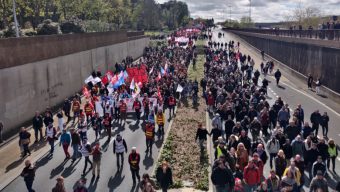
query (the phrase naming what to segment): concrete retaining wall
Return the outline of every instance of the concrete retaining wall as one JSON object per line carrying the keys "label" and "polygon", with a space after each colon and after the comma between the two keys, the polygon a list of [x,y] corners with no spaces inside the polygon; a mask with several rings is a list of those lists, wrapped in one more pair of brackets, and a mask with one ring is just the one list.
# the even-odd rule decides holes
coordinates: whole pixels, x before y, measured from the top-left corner
{"label": "concrete retaining wall", "polygon": [[[260,50],[264,50],[266,54],[267,54],[301,74],[307,76],[310,72],[315,79],[320,76],[322,84],[329,89],[330,94],[337,95],[340,93],[340,79],[337,75],[340,71],[340,49],[313,44],[307,42],[303,43],[300,38],[298,42],[293,38],[286,37],[287,40],[283,39],[283,37],[279,37],[257,34],[245,32],[231,31],[252,45]],[[303,41],[308,41],[308,39],[303,39]],[[318,40],[321,41],[327,41],[325,40]]]}
{"label": "concrete retaining wall", "polygon": [[79,91],[84,83],[84,79],[89,76],[93,70],[97,70],[106,71],[109,67],[111,70],[116,62],[121,62],[127,55],[136,58],[142,56],[144,47],[149,44],[149,38],[141,36],[140,38],[133,37],[133,40],[96,48],[49,59],[25,64],[18,66],[0,69],[0,120],[4,122],[5,129],[4,132],[5,135],[20,130],[18,126],[30,120],[33,116],[35,111],[43,111],[48,106],[54,106],[62,103],[64,99]]}

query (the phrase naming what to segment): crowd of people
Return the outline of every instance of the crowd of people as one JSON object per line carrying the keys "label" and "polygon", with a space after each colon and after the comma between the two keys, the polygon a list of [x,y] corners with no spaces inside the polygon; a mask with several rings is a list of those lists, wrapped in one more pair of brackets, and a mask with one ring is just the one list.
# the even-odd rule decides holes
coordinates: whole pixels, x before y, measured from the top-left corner
{"label": "crowd of people", "polygon": [[[204,51],[206,61],[204,65],[205,76],[200,82],[187,80],[187,70],[190,63],[194,64],[197,56],[196,47],[190,45],[184,48],[170,42],[168,47],[147,47],[141,59],[136,62],[129,58],[115,65],[116,75],[128,68],[146,66],[148,73],[148,82],[140,85],[140,96],[144,98],[141,103],[136,97],[133,103],[134,117],[145,122],[142,128],[145,132],[146,154],[151,153],[157,135],[159,140],[164,140],[165,110],[169,109],[169,119],[175,115],[175,107],[178,99],[190,96],[197,99],[198,90],[200,85],[207,106],[207,110],[212,118],[212,129],[209,133],[200,123],[196,136],[202,152],[209,134],[214,144],[214,160],[211,178],[217,192],[234,191],[258,192],[300,191],[308,179],[311,181],[309,185],[310,191],[328,192],[327,178],[331,172],[335,174],[335,164],[338,151],[333,139],[328,138],[328,126],[329,118],[326,111],[321,115],[317,109],[312,113],[308,122],[301,104],[296,108],[290,108],[289,104],[278,97],[271,106],[267,96],[268,81],[265,76],[273,73],[274,62],[262,63],[260,71],[255,68],[255,60],[249,55],[242,54],[239,50],[240,43],[232,41],[219,43],[211,41],[212,32],[204,36],[210,40]],[[43,114],[36,113],[32,121],[35,135],[35,142],[48,142],[50,146],[50,158],[54,153],[54,145],[57,140],[65,152],[65,162],[69,159],[73,162],[83,157],[85,162],[82,177],[75,188],[74,192],[87,191],[85,175],[91,170],[93,177],[99,178],[103,151],[99,141],[107,136],[107,143],[111,140],[112,130],[125,126],[127,115],[127,105],[122,98],[132,98],[133,91],[128,84],[124,84],[110,91],[110,85],[101,83],[90,84],[85,85],[90,94],[82,99],[79,94],[65,101],[63,107],[57,114],[58,122],[54,122],[52,112],[49,107]],[[130,166],[131,177],[134,184],[138,183],[142,191],[153,192],[157,186],[146,172],[141,178],[139,173],[141,156],[138,152],[143,146],[128,146],[129,142],[123,138],[121,134],[116,134],[113,143],[113,152],[116,156],[117,169],[122,170],[126,153],[130,150],[127,160]],[[156,171],[157,184],[165,192],[172,183],[172,170],[167,162],[162,162]],[[22,174],[24,178],[28,191],[34,191],[32,187],[36,168],[34,164],[27,160]],[[31,134],[23,127],[19,135],[19,144],[22,150],[22,158],[30,154],[29,148]],[[53,192],[65,192],[64,178],[59,176]],[[99,101],[104,111],[102,117],[96,110],[95,103]],[[281,75],[278,69],[274,74],[278,86]],[[95,131],[95,139],[89,139],[87,131]],[[93,78],[105,76],[98,72],[93,72]],[[268,173],[263,169],[267,163],[271,169]],[[156,98],[157,103],[150,103],[149,98]],[[318,136],[320,125],[323,137]],[[264,76],[262,82],[258,82],[260,75]],[[73,154],[68,151],[71,146]],[[178,92],[178,87],[184,88]],[[68,120],[64,122],[64,115]]]}
{"label": "crowd of people", "polygon": [[[307,184],[307,178],[311,181],[308,187],[312,191],[328,192],[327,179],[331,173],[335,174],[335,164],[338,151],[333,139],[327,138],[329,117],[325,111],[322,115],[317,109],[312,113],[309,120],[305,119],[304,107],[300,105],[296,108],[290,108],[289,104],[278,97],[273,104],[269,104],[267,95],[268,81],[265,76],[266,74],[265,67],[272,71],[274,66],[269,62],[265,65],[261,64],[261,72],[254,68],[254,60],[248,55],[243,55],[239,50],[240,44],[232,41],[225,43],[209,42],[205,51],[206,58],[205,67],[205,77],[201,82],[207,105],[207,110],[212,117],[212,129],[210,133],[200,126],[197,132],[197,138],[201,143],[208,139],[206,135],[210,134],[214,143],[215,157],[211,178],[217,192],[232,191],[261,192],[268,191],[301,191],[303,186]],[[278,85],[281,74],[274,73]],[[318,136],[319,126],[322,126],[322,137]],[[270,167],[270,172],[263,169],[267,163]],[[264,76],[262,82],[258,82],[260,74]],[[309,176],[305,176],[305,171]]]}
{"label": "crowd of people", "polygon": [[[127,104],[123,99],[135,97],[133,103],[134,117],[138,122],[142,120],[142,128],[145,133],[145,153],[152,155],[153,145],[157,135],[159,140],[163,141],[165,123],[175,115],[176,102],[181,94],[183,97],[198,94],[198,81],[193,82],[187,80],[187,70],[190,63],[198,57],[195,45],[189,45],[185,47],[181,47],[169,41],[169,46],[157,47],[146,47],[143,55],[136,63],[129,57],[121,63],[115,63],[115,77],[130,67],[146,67],[148,75],[148,81],[139,85],[140,93],[136,96],[128,81],[117,87],[112,88],[112,84],[100,82],[88,82],[83,89],[84,98],[77,94],[72,99],[65,99],[63,106],[57,113],[58,122],[54,122],[52,111],[48,107],[42,115],[38,111],[32,119],[35,143],[48,142],[50,146],[49,157],[53,158],[55,142],[59,142],[59,146],[62,146],[65,156],[65,161],[71,160],[72,165],[78,159],[83,157],[85,162],[81,177],[74,192],[87,191],[85,177],[91,169],[93,177],[99,178],[103,151],[99,141],[105,137],[107,143],[111,140],[112,130],[125,126],[127,115]],[[141,179],[139,171],[141,158],[137,150],[142,150],[143,146],[132,146],[127,159],[130,166],[131,176],[134,185],[139,183],[142,191],[152,192],[156,186],[152,182],[148,174],[144,174]],[[124,154],[128,152],[129,141],[125,140],[119,132],[115,137],[113,143],[113,152],[116,156],[117,171],[121,171],[124,164]],[[158,185],[165,192],[172,183],[172,174],[170,166],[164,160],[155,172]],[[31,154],[29,148],[31,135],[24,126],[19,133],[19,142],[23,158]],[[24,178],[28,191],[33,191],[32,186],[34,180],[36,167],[27,159],[25,168],[21,174]],[[65,192],[64,179],[60,176],[57,180],[57,185],[53,188],[53,192]],[[92,72],[92,79],[102,78],[111,74],[109,72],[104,75],[99,72]],[[95,131],[95,139],[88,138],[88,131]],[[104,113],[101,115],[96,106],[99,101]],[[169,119],[164,114],[169,108]],[[150,98],[155,98],[157,102],[151,103]],[[183,87],[181,91],[176,91],[179,86]],[[142,102],[137,98],[142,96]],[[69,148],[72,148],[72,155]]]}

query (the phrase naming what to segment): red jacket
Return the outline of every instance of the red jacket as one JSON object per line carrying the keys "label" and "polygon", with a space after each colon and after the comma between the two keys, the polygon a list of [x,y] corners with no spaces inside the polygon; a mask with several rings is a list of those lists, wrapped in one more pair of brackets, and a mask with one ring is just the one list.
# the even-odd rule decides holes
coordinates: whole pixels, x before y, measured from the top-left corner
{"label": "red jacket", "polygon": [[139,111],[141,109],[141,105],[140,101],[134,101],[133,106],[133,108],[137,111]]}
{"label": "red jacket", "polygon": [[260,174],[259,170],[255,165],[253,168],[249,168],[247,165],[244,170],[244,172],[243,177],[247,184],[250,185],[256,185],[260,183]]}
{"label": "red jacket", "polygon": [[207,102],[208,105],[214,105],[214,99],[212,95],[208,95]]}

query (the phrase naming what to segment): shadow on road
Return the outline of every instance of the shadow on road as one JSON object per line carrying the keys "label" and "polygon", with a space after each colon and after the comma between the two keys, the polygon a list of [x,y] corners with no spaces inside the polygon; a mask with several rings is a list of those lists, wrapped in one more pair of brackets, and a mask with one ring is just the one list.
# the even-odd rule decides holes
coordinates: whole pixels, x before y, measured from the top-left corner
{"label": "shadow on road", "polygon": [[108,191],[112,192],[122,183],[125,177],[125,174],[122,178],[122,173],[121,171],[117,171],[114,177],[110,177],[108,184],[109,189],[111,189]]}
{"label": "shadow on road", "polygon": [[151,153],[149,153],[147,154],[146,153],[143,161],[143,165],[144,165],[146,170],[147,170],[151,167],[152,167],[154,163],[154,158],[153,160],[152,155],[147,155],[149,154]]}
{"label": "shadow on road", "polygon": [[60,165],[53,169],[52,170],[50,174],[50,179],[54,178],[55,176],[60,174],[64,169],[64,165],[66,164],[67,160],[63,161]]}
{"label": "shadow on road", "polygon": [[137,120],[135,124],[131,124],[129,125],[129,129],[133,131],[134,133],[138,128],[139,130],[139,121],[138,122]]}
{"label": "shadow on road", "polygon": [[16,160],[6,167],[6,169],[5,173],[6,173],[20,165],[24,160],[26,158],[21,158],[17,160]]}
{"label": "shadow on road", "polygon": [[88,188],[88,190],[89,192],[93,192],[96,191],[97,186],[99,178],[98,177],[94,178],[96,177],[92,177],[91,180],[90,184]]}
{"label": "shadow on road", "polygon": [[75,163],[71,163],[70,166],[69,166],[66,168],[64,170],[61,174],[61,177],[62,175],[65,179],[66,178],[71,175],[72,175],[73,171],[74,173],[76,169],[75,170],[76,165],[80,162],[81,159],[79,158]]}

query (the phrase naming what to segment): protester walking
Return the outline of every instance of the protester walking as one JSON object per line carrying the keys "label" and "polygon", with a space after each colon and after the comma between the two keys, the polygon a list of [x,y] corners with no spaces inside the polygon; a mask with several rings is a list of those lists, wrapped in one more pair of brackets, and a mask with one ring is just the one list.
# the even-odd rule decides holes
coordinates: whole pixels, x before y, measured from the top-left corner
{"label": "protester walking", "polygon": [[172,174],[172,170],[171,169],[166,161],[163,161],[161,165],[157,168],[156,173],[156,177],[157,181],[161,187],[162,191],[163,192],[167,192],[168,188],[173,184]]}
{"label": "protester walking", "polygon": [[55,186],[55,187],[52,188],[52,192],[67,192],[64,185],[64,178],[62,176],[58,176],[56,180],[57,182]]}
{"label": "protester walking", "polygon": [[215,185],[216,191],[216,192],[220,192],[231,191],[234,187],[234,178],[232,172],[229,168],[225,166],[225,164],[222,160],[218,160],[217,164],[219,165],[217,167],[213,169],[211,176],[212,183]]}
{"label": "protester walking", "polygon": [[129,155],[128,160],[130,167],[130,169],[132,176],[133,183],[135,186],[136,182],[136,176],[138,180],[139,183],[140,179],[139,170],[140,170],[139,166],[140,160],[140,156],[138,152],[137,154],[136,147],[132,147],[131,152]]}
{"label": "protester walking", "polygon": [[311,91],[313,83],[313,78],[311,74],[310,75],[309,73],[307,82],[308,88],[309,89],[310,89]]}
{"label": "protester walking", "polygon": [[56,136],[57,132],[55,127],[54,127],[52,123],[51,123],[47,126],[46,131],[46,139],[48,142],[50,146],[50,156],[53,156],[54,150],[54,143],[57,138]]}
{"label": "protester walking", "polygon": [[30,160],[26,160],[25,163],[25,167],[21,173],[21,177],[23,177],[27,188],[28,192],[34,192],[36,191],[32,189],[32,187],[35,177],[36,168],[34,164],[32,164]]}
{"label": "protester walking", "polygon": [[2,121],[0,121],[0,143],[3,143],[3,139],[2,134],[3,134],[4,126]]}
{"label": "protester walking", "polygon": [[155,126],[153,122],[147,121],[145,127],[146,146],[146,150],[145,153],[148,154],[150,150],[150,155],[152,155],[152,147],[154,142],[155,132]]}
{"label": "protester walking", "polygon": [[327,166],[329,171],[330,167],[330,162],[332,162],[332,169],[335,174],[335,165],[336,159],[338,155],[338,150],[333,139],[330,139],[328,142],[328,152],[329,156],[327,160]]}
{"label": "protester walking", "polygon": [[71,134],[65,129],[67,128],[64,128],[60,137],[60,141],[59,146],[63,145],[62,146],[66,157],[65,156],[65,160],[66,160],[70,158],[70,153],[69,155],[68,149],[71,143]]}
{"label": "protester walking", "polygon": [[[116,159],[118,172],[120,170],[122,170],[124,163],[124,150],[126,154],[127,152],[127,145],[125,139],[124,140],[120,134],[118,134],[113,142],[113,153],[116,154]],[[119,158],[120,156],[120,160],[119,162]],[[121,164],[119,163],[120,161],[121,163]]]}
{"label": "protester walking", "polygon": [[35,116],[33,118],[32,123],[35,135],[35,143],[37,143],[39,139],[38,140],[38,135],[40,132],[40,140],[43,140],[43,135],[42,131],[43,125],[43,119],[39,113],[40,112],[36,111]]}
{"label": "protester walking", "polygon": [[100,146],[100,142],[99,144],[98,140],[92,150],[92,155],[93,159],[92,164],[93,168],[92,169],[92,173],[93,177],[95,177],[96,169],[97,171],[97,178],[101,177],[100,176],[100,170],[102,154],[102,150]]}
{"label": "protester walking", "polygon": [[22,151],[22,157],[24,157],[28,154],[29,155],[31,155],[31,153],[29,149],[30,140],[31,134],[27,131],[25,127],[22,127],[19,134],[19,145],[21,149],[21,146],[23,150]]}
{"label": "protester walking", "polygon": [[73,128],[71,128],[71,141],[72,141],[71,143],[73,151],[72,160],[72,164],[77,158],[81,157],[81,153],[79,152],[79,148],[81,144],[81,139],[78,132]]}
{"label": "protester walking", "polygon": [[90,143],[86,140],[88,139],[84,139],[82,144],[80,148],[80,153],[81,151],[82,156],[84,156],[85,160],[84,168],[82,174],[82,176],[85,176],[86,174],[86,170],[89,162],[90,166],[89,170],[91,170],[93,167],[93,165],[89,157],[91,154],[92,153],[92,149]]}

